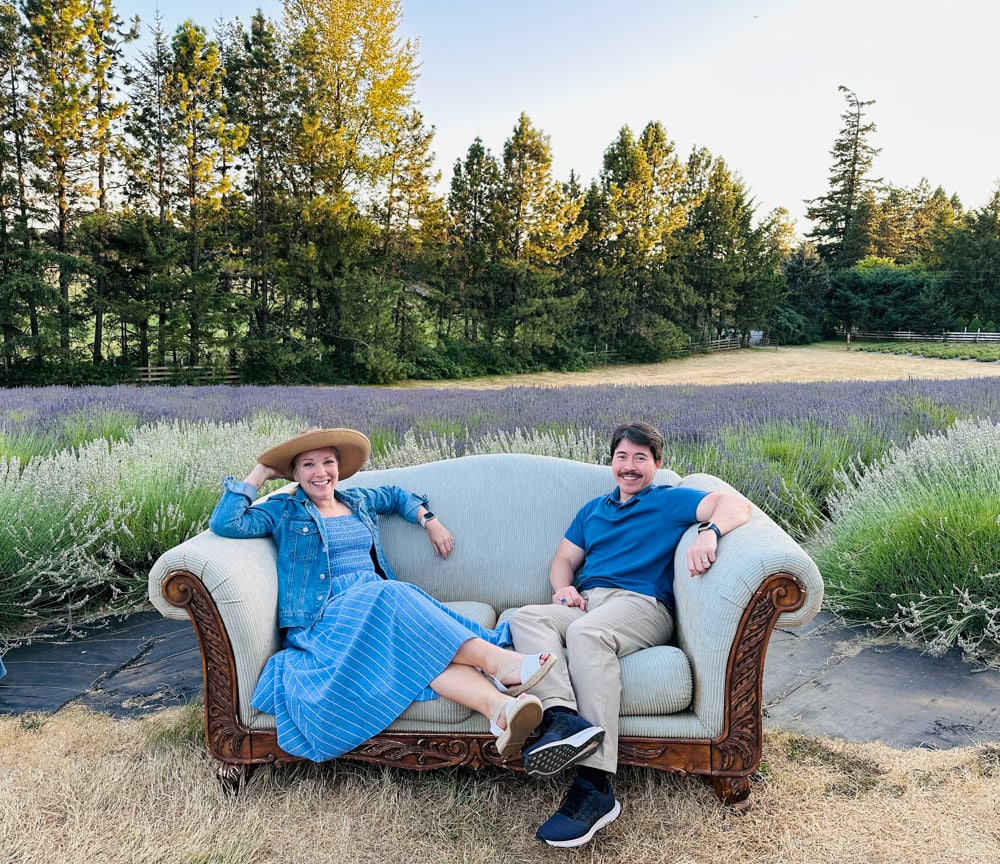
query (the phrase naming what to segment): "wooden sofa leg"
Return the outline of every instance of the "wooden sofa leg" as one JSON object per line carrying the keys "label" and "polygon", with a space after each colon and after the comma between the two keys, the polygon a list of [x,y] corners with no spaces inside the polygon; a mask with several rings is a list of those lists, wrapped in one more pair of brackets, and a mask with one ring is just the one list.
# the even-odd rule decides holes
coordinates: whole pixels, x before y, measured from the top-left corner
{"label": "wooden sofa leg", "polygon": [[254,764],[236,764],[219,762],[217,766],[216,775],[222,787],[224,793],[229,797],[236,797],[241,794],[254,771],[258,766]]}
{"label": "wooden sofa leg", "polygon": [[748,776],[713,776],[704,777],[705,781],[711,784],[716,794],[722,803],[734,811],[741,814],[747,812],[750,807],[749,796],[751,789],[751,782]]}

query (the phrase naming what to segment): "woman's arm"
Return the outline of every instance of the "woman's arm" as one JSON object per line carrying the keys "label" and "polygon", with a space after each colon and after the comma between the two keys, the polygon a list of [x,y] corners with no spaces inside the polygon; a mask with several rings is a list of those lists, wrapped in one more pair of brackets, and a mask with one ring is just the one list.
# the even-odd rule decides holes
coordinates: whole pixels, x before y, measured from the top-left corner
{"label": "woman's arm", "polygon": [[209,519],[209,529],[220,536],[234,538],[248,538],[269,536],[273,533],[274,519],[266,507],[251,507],[260,487],[267,481],[282,476],[273,469],[258,463],[242,483],[231,477],[224,478],[225,490]]}

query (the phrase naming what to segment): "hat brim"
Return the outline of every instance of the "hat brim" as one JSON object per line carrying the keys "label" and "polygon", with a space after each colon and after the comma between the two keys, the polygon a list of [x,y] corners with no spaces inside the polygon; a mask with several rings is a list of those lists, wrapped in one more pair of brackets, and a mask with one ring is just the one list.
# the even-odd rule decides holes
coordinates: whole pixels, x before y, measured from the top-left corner
{"label": "hat brim", "polygon": [[300,454],[307,451],[324,448],[335,448],[339,454],[338,465],[338,479],[346,479],[359,471],[368,460],[371,450],[369,439],[363,434],[355,430],[343,428],[311,430],[301,433],[263,452],[258,458],[258,462],[280,472],[286,479],[293,479],[293,460]]}

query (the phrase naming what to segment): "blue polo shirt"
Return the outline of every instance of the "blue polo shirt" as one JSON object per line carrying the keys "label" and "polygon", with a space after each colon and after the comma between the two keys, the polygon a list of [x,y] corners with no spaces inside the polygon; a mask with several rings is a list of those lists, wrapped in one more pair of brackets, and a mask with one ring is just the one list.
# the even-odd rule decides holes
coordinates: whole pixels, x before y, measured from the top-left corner
{"label": "blue polo shirt", "polygon": [[707,492],[680,487],[649,485],[622,504],[617,488],[610,494],[593,499],[581,508],[565,535],[567,540],[585,551],[584,565],[577,576],[577,588],[581,591],[599,587],[620,588],[655,597],[663,602],[672,613],[674,607],[673,584],[674,570],[673,563],[674,553],[684,531],[697,521],[696,510]]}

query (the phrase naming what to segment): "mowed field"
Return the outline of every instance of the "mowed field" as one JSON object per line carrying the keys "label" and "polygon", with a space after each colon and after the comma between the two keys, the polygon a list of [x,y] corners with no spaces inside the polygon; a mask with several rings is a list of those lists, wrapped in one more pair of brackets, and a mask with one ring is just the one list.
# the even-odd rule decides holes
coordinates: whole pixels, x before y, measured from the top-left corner
{"label": "mowed field", "polygon": [[655,364],[611,366],[583,372],[549,372],[448,381],[412,381],[400,386],[434,388],[457,387],[491,389],[516,386],[659,385],[690,384],[713,385],[785,381],[794,382],[906,379],[957,379],[977,377],[1000,377],[1000,363],[890,355],[850,349],[843,343],[828,342],[815,345],[749,349],[712,353]]}

